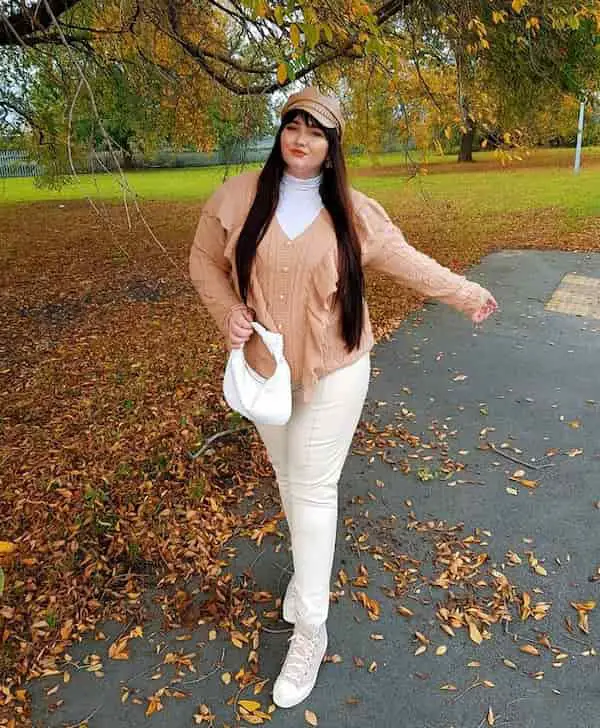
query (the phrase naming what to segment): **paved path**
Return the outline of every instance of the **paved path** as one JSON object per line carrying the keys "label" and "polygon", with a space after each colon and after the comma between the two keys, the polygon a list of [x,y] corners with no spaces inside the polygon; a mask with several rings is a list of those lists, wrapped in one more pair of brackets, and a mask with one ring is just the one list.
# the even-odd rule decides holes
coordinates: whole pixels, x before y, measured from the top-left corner
{"label": "paved path", "polygon": [[[410,509],[420,522],[442,518],[448,525],[464,523],[463,537],[478,529],[483,543],[472,548],[490,556],[480,573],[503,568],[509,549],[519,555],[524,563],[503,570],[520,592],[527,591],[535,602],[551,602],[549,616],[541,621],[514,619],[508,630],[531,639],[542,629],[569,656],[558,659],[542,646],[540,656],[527,655],[499,623],[490,626],[491,638],[478,647],[461,628],[453,638],[440,631],[435,606],[446,594],[442,589],[411,589],[411,598],[389,599],[379,588],[394,586],[389,572],[365,550],[361,560],[368,568],[370,584],[362,590],[381,603],[381,619],[371,622],[364,607],[350,600],[348,587],[331,610],[329,655],[338,654],[343,661],[324,665],[315,691],[302,707],[272,713],[272,726],[304,726],[306,707],[316,713],[320,726],[396,728],[475,728],[490,725],[526,728],[596,728],[600,723],[600,668],[590,646],[600,652],[600,608],[590,614],[590,636],[577,629],[577,614],[569,602],[597,599],[600,581],[589,581],[600,563],[600,468],[600,321],[546,311],[544,305],[567,272],[600,278],[600,255],[504,251],[487,257],[469,276],[489,287],[500,301],[501,312],[476,333],[465,319],[442,305],[430,304],[407,320],[392,340],[376,348],[372,364],[376,368],[364,419],[378,424],[401,423],[424,442],[446,436],[450,456],[467,467],[447,480],[426,478],[435,471],[438,450],[413,450],[400,441],[389,453],[397,459],[417,452],[410,475],[395,471],[374,452],[349,458],[341,482],[342,517],[354,519],[354,538],[346,540],[350,521],[341,522],[336,566],[355,578],[359,561],[354,545],[362,532],[370,534],[364,544],[411,555],[432,573],[432,538],[406,526]],[[69,684],[51,677],[33,684],[35,722],[45,727],[77,725],[90,714],[89,728],[194,725],[193,715],[204,702],[215,713],[214,726],[235,725],[233,709],[225,703],[237,691],[220,680],[224,671],[236,672],[248,654],[220,638],[208,642],[206,628],[197,628],[190,641],[176,641],[178,633],[162,634],[157,623],[146,625],[144,637],[131,642],[131,660],[119,662],[103,658],[105,676],[100,680],[84,670],[73,670]],[[288,558],[285,548],[275,552],[276,538],[268,537],[262,557],[251,546],[242,547],[236,571],[251,563],[260,587],[280,594],[285,586]],[[160,678],[151,680],[168,651],[195,652],[196,674],[184,670],[182,682],[170,687],[188,692],[188,698],[163,697],[164,710],[146,718],[147,696],[169,683],[174,668],[162,666]],[[261,635],[260,674],[274,679],[286,648],[286,623],[270,620],[272,632]],[[539,488],[529,489],[507,478],[521,467],[506,457],[477,448],[486,441],[513,446],[502,451],[531,465],[555,464],[538,470],[526,467],[524,478],[539,480]],[[76,662],[94,651],[102,657],[121,626],[107,625],[105,642],[88,642],[71,649]],[[427,635],[432,643],[423,655],[415,656],[415,630]],[[548,576],[535,574],[527,562],[527,550],[541,560]],[[397,603],[409,607],[415,614],[410,620],[396,614]],[[258,697],[265,709],[270,704],[268,684]],[[63,699],[62,707],[48,714],[47,705]],[[224,667],[210,674],[224,650]],[[572,634],[565,629],[565,616],[575,625]],[[131,691],[125,704],[120,701],[126,685]],[[434,654],[439,645],[447,645],[446,655]],[[503,657],[518,666],[516,671],[502,662]],[[60,688],[47,697],[46,691],[57,683]],[[547,459],[545,453],[554,448],[559,453]],[[455,685],[456,691],[441,690],[443,685]]]}

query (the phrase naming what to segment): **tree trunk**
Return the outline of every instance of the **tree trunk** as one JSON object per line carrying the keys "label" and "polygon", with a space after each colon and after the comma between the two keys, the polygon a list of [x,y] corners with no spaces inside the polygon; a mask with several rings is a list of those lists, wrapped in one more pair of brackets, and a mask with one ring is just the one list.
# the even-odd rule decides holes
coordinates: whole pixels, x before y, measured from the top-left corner
{"label": "tree trunk", "polygon": [[133,153],[130,149],[126,148],[123,151],[123,160],[122,167],[126,170],[130,170],[134,169],[135,165]]}
{"label": "tree trunk", "polygon": [[458,162],[473,162],[473,149],[475,134],[475,121],[469,116],[467,116],[465,126],[467,130],[461,132],[460,148],[458,158]]}

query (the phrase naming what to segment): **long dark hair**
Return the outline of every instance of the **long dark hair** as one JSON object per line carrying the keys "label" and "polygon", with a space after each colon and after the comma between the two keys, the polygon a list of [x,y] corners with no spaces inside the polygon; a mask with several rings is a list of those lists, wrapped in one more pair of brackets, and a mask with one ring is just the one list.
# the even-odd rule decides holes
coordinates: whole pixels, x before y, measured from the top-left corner
{"label": "long dark hair", "polygon": [[284,117],[276,136],[273,148],[259,176],[256,195],[238,239],[236,250],[236,264],[239,288],[242,299],[246,303],[249,290],[250,275],[258,247],[275,213],[279,198],[279,189],[285,166],[281,151],[281,135],[285,126],[300,115],[309,126],[317,126],[323,131],[329,144],[328,157],[331,166],[324,166],[319,190],[324,206],[330,214],[334,225],[338,247],[338,287],[335,300],[341,307],[342,334],[348,350],[351,351],[359,346],[364,322],[364,310],[363,299],[365,285],[361,262],[361,248],[355,224],[345,162],[338,132],[334,129],[322,126],[314,117],[302,110],[291,110]]}

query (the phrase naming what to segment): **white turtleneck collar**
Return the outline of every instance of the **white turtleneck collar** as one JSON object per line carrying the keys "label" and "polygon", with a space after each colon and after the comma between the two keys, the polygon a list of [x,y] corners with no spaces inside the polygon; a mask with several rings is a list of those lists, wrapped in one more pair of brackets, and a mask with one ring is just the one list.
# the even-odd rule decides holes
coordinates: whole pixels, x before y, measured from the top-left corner
{"label": "white turtleneck collar", "polygon": [[280,185],[279,200],[276,212],[277,220],[283,231],[290,240],[299,236],[305,229],[309,227],[318,215],[323,206],[319,191],[322,175],[307,179],[301,179],[284,172]]}
{"label": "white turtleneck collar", "polygon": [[281,183],[285,187],[300,190],[311,190],[320,186],[322,179],[322,173],[315,177],[304,179],[295,177],[286,172],[284,172]]}

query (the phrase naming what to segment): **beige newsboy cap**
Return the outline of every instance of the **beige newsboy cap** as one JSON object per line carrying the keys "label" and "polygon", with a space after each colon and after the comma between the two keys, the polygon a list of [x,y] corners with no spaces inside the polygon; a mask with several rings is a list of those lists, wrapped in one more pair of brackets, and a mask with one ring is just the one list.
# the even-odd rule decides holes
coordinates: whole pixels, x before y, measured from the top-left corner
{"label": "beige newsboy cap", "polygon": [[305,111],[309,113],[319,122],[324,126],[328,128],[337,128],[340,138],[344,130],[345,122],[341,110],[340,103],[335,97],[322,94],[316,87],[307,87],[299,92],[291,94],[281,111],[281,117],[291,110],[297,109]]}

